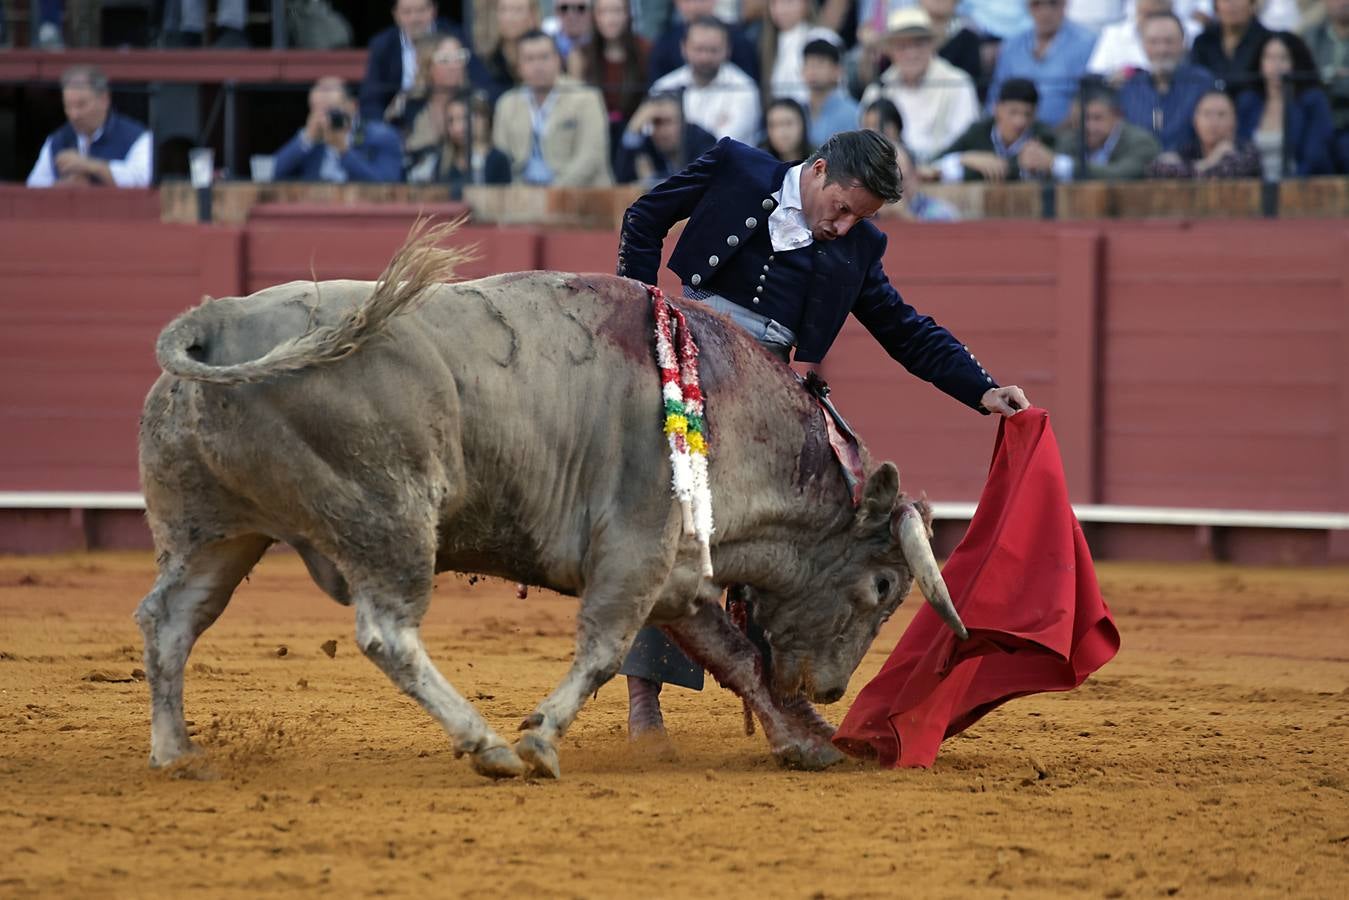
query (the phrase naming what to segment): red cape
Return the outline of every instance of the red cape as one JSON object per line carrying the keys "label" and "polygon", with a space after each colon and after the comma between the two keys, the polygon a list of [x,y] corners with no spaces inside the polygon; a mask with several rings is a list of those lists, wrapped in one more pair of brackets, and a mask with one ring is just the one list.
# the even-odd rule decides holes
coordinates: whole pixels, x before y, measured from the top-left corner
{"label": "red cape", "polygon": [[875,757],[883,767],[928,767],[935,761],[941,741],[967,728],[1001,703],[1030,693],[1071,690],[1111,659],[1119,649],[1119,635],[1099,590],[1086,541],[1070,505],[1058,448],[1045,410],[1033,408],[1001,421],[987,483],[967,532],[943,569],[943,577],[971,638],[960,643],[932,609],[924,603],[877,676],[862,689],[833,739],[839,748],[855,756]]}

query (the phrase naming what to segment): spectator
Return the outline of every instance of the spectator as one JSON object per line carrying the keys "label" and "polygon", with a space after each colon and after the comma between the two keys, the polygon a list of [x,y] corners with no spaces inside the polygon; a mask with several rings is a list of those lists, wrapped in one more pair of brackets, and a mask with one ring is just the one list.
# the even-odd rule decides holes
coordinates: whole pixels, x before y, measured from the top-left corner
{"label": "spectator", "polygon": [[841,47],[842,40],[830,30],[814,25],[814,13],[811,0],[769,0],[767,12],[762,23],[760,46],[760,70],[767,76],[762,80],[764,101],[779,97],[793,98],[804,105],[810,97],[803,73],[803,51],[806,44],[816,40],[834,41]]}
{"label": "spectator", "polygon": [[1195,39],[1191,53],[1191,62],[1211,71],[1220,85],[1234,94],[1250,84],[1247,73],[1257,70],[1258,50],[1269,32],[1256,18],[1257,0],[1215,0],[1217,21],[1211,24]]}
{"label": "spectator", "polygon": [[984,80],[980,37],[956,14],[957,0],[920,0],[919,4],[928,14],[931,21],[938,51],[938,56],[967,73],[978,87]]}
{"label": "spectator", "polygon": [[522,85],[505,93],[497,103],[492,143],[511,158],[513,178],[532,185],[567,187],[596,187],[611,184],[607,118],[599,91],[561,75],[562,58],[551,36],[534,28],[518,38],[517,47]]}
{"label": "spectator", "polygon": [[974,85],[968,74],[935,55],[935,41],[929,16],[922,8],[913,7],[896,11],[889,20],[884,48],[892,66],[862,94],[862,106],[882,97],[892,101],[901,112],[905,126],[904,142],[919,164],[925,164],[946,147],[978,117],[979,105]]}
{"label": "spectator", "polygon": [[68,68],[61,76],[62,100],[67,122],[46,138],[27,180],[29,188],[59,186],[112,186],[128,188],[148,187],[152,179],[152,138],[144,125],[112,110],[107,76],[96,67],[80,65]]}
{"label": "spectator", "polygon": [[1171,12],[1148,17],[1142,25],[1143,45],[1148,62],[1147,70],[1135,72],[1120,90],[1121,106],[1126,120],[1149,131],[1159,140],[1163,150],[1174,151],[1187,144],[1192,144],[1195,138],[1192,124],[1195,108],[1200,98],[1214,87],[1214,77],[1206,69],[1185,63],[1184,34],[1180,20]]}
{"label": "spectator", "polygon": [[1271,32],[1260,47],[1252,75],[1262,86],[1244,91],[1237,97],[1238,136],[1253,141],[1260,153],[1265,180],[1277,181],[1290,174],[1301,176],[1333,173],[1332,150],[1333,129],[1328,98],[1321,87],[1314,60],[1305,42],[1289,32]]}
{"label": "spectator", "polygon": [[1196,141],[1176,151],[1164,151],[1147,169],[1147,176],[1161,178],[1226,178],[1257,177],[1261,175],[1261,162],[1258,150],[1249,142],[1238,139],[1235,107],[1229,95],[1216,89],[1205,94],[1196,106],[1193,123]]}
{"label": "spectator", "polygon": [[863,129],[875,131],[883,135],[896,147],[903,145],[903,135],[904,125],[902,116],[898,108],[889,100],[882,98],[868,104],[861,118],[861,125]]}
{"label": "spectator", "polygon": [[495,5],[496,39],[492,50],[485,55],[485,64],[490,82],[490,94],[495,98],[521,83],[518,69],[518,43],[524,34],[539,27],[538,13],[536,0],[497,0]]}
{"label": "spectator", "polygon": [[628,121],[643,101],[646,91],[646,68],[650,44],[633,31],[627,0],[595,0],[593,7],[593,38],[580,56],[573,55],[572,60],[581,62],[572,72],[573,76],[602,91],[608,116],[612,145],[616,147]]}
{"label": "spectator", "polygon": [[[440,114],[445,100],[469,88],[466,65],[470,55],[457,36],[448,34],[430,34],[419,37],[417,44],[419,51],[424,47],[430,47],[418,78],[418,84],[408,96],[401,115],[389,123],[407,133],[405,143],[409,146],[419,146],[432,143],[443,134],[443,125]],[[432,113],[433,100],[439,100]]]}
{"label": "spectator", "polygon": [[813,40],[806,44],[803,50],[802,74],[808,90],[809,142],[817,147],[835,133],[856,128],[858,124],[858,105],[841,85],[841,50],[829,40]]}
{"label": "spectator", "polygon": [[[686,64],[683,52],[686,34],[689,24],[699,19],[715,16],[716,0],[673,0],[680,20],[671,22],[652,47],[649,63],[648,81],[654,83]],[[759,80],[760,72],[757,51],[753,44],[744,34],[743,30],[728,24],[729,60],[754,81]]]}
{"label": "spectator", "polygon": [[897,164],[900,172],[901,184],[904,195],[901,202],[895,208],[900,218],[912,221],[946,222],[959,220],[960,216],[956,209],[947,202],[931,196],[922,191],[922,186],[911,154],[901,143],[895,147]]}
{"label": "spectator", "polygon": [[554,16],[545,21],[543,30],[553,37],[568,71],[573,69],[572,58],[582,56],[592,37],[592,15],[591,0],[558,0],[553,4]]}
{"label": "spectator", "polygon": [[[203,45],[203,34],[206,24],[206,0],[167,0],[163,6],[162,40],[166,47],[199,47]],[[250,44],[245,33],[247,10],[247,0],[218,0],[216,17],[217,33],[214,46],[218,48],[248,48]]]}
{"label": "spectator", "polygon": [[1065,119],[1095,45],[1095,36],[1088,30],[1074,23],[1065,21],[1063,0],[1026,0],[1034,23],[1032,28],[1003,42],[989,92],[990,98],[999,96],[1001,83],[1012,77],[1028,78],[1035,82],[1039,95],[1039,120],[1055,128]]}
{"label": "spectator", "polygon": [[[1103,29],[1087,66],[1088,73],[1102,76],[1115,86],[1120,86],[1137,71],[1147,71],[1150,65],[1142,43],[1142,34],[1145,22],[1151,17],[1173,13],[1170,0],[1136,0],[1134,16],[1130,19],[1109,25]],[[1199,33],[1198,26],[1187,27],[1182,23],[1182,48]]]}
{"label": "spectator", "polygon": [[1349,174],[1349,0],[1325,0],[1326,21],[1307,32],[1309,48],[1319,68],[1323,82],[1329,89],[1333,126],[1335,130],[1333,152],[1341,172]]}
{"label": "spectator", "polygon": [[685,65],[661,78],[652,86],[652,90],[661,92],[682,91],[685,119],[700,126],[717,137],[730,137],[743,143],[753,144],[758,130],[760,111],[757,86],[747,74],[728,59],[730,43],[730,30],[722,21],[710,15],[690,22],[685,34],[684,43]]}
{"label": "spectator", "polygon": [[[391,10],[395,24],[379,32],[371,39],[368,50],[366,72],[360,87],[360,116],[369,123],[400,119],[407,96],[416,86],[420,69],[416,46],[417,39],[434,32],[453,35],[465,50],[470,46],[461,32],[446,20],[437,20],[437,6],[432,0],[396,0]],[[479,85],[487,83],[487,73],[480,63],[470,56],[468,63],[470,79]]]}
{"label": "spectator", "polygon": [[441,129],[428,144],[408,145],[408,182],[413,183],[443,182],[458,185],[503,185],[511,182],[511,160],[491,143],[490,100],[482,93],[459,92],[452,95],[433,94],[426,108],[429,120]]}
{"label": "spectator", "polygon": [[318,79],[309,93],[309,115],[303,128],[276,153],[274,164],[275,180],[345,182],[396,182],[402,179],[402,149],[398,134],[393,128],[378,120],[363,120],[341,77],[329,76]]}
{"label": "spectator", "polygon": [[1098,87],[1087,95],[1083,108],[1082,134],[1085,138],[1086,151],[1079,163],[1081,140],[1077,128],[1069,129],[1060,144],[1060,154],[1052,161],[1054,174],[1060,180],[1121,180],[1142,178],[1149,164],[1161,153],[1161,145],[1148,131],[1126,121],[1121,112],[1118,94],[1108,87]]}
{"label": "spectator", "polygon": [[638,109],[630,120],[624,132],[615,168],[615,181],[623,184],[639,182],[648,186],[661,182],[678,172],[715,145],[717,138],[698,125],[685,121],[680,96],[672,93],[653,93]]}
{"label": "spectator", "polygon": [[[1047,175],[1055,141],[1052,130],[1035,119],[1039,92],[1029,79],[1013,78],[1003,84],[991,115],[975,123],[943,152],[931,167],[922,173],[928,177],[939,177],[944,182],[975,181],[1013,181],[1034,175]],[[1022,168],[1022,156],[1033,164],[1029,168]]]}
{"label": "spectator", "polygon": [[808,140],[807,114],[803,106],[794,99],[784,97],[773,100],[766,109],[764,120],[764,138],[758,147],[785,162],[800,162],[814,151]]}

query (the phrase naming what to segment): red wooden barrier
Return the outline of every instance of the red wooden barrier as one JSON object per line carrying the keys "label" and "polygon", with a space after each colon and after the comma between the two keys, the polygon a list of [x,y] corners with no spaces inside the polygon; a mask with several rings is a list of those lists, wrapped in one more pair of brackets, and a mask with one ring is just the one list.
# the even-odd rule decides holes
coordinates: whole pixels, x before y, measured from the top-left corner
{"label": "red wooden barrier", "polygon": [[2,184],[0,188],[0,222],[7,221],[47,219],[90,221],[115,220],[133,220],[156,222],[160,219],[160,203],[158,189],[72,189],[68,188],[30,189],[21,184]]}

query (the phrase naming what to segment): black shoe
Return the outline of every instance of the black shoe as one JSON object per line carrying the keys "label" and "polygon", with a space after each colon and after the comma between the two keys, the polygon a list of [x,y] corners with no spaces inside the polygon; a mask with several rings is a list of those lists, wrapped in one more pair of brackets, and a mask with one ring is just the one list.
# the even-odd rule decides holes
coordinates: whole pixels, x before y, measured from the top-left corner
{"label": "black shoe", "polygon": [[218,30],[217,36],[212,46],[218,49],[246,49],[252,46],[243,30],[235,28],[226,27]]}

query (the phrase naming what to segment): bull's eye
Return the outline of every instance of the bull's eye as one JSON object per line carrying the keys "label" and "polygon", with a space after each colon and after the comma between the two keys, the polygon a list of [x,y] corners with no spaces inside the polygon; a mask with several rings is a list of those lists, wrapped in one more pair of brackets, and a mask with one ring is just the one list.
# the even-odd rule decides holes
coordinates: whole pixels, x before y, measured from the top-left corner
{"label": "bull's eye", "polygon": [[892,586],[891,581],[887,578],[882,576],[877,578],[876,585],[877,594],[880,599],[885,599],[889,595]]}

